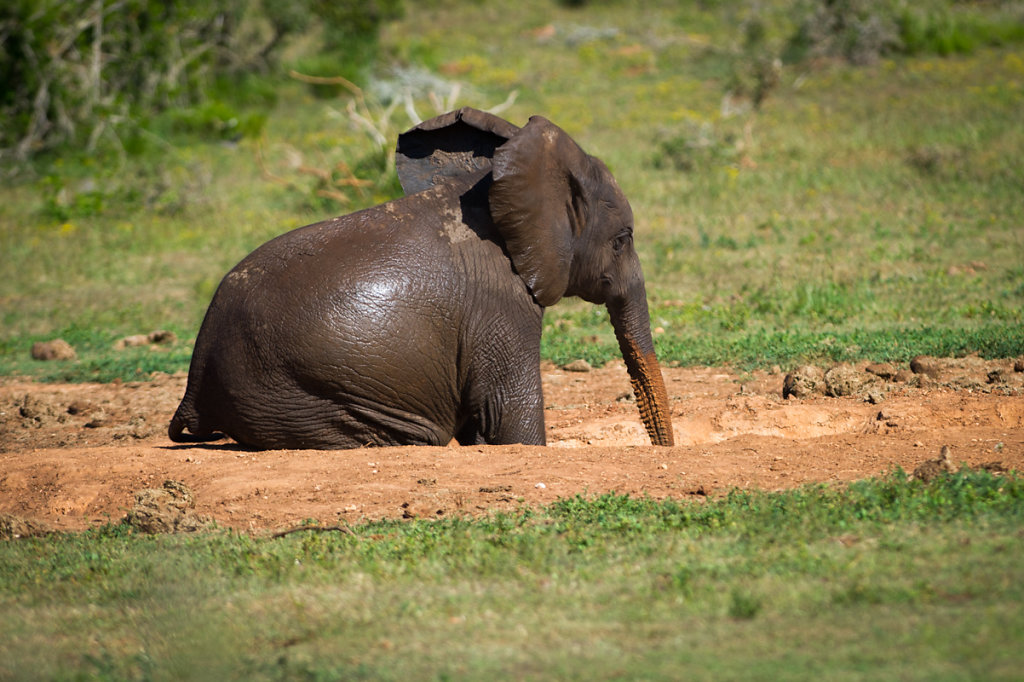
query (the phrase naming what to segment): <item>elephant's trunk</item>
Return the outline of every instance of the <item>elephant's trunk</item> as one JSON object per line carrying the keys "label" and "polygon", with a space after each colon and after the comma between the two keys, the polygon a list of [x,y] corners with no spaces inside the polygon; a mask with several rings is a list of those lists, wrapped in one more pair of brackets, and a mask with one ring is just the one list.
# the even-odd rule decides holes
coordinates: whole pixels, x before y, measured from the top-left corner
{"label": "elephant's trunk", "polygon": [[653,445],[672,446],[674,441],[668,396],[659,364],[653,346],[645,289],[641,280],[620,305],[609,301],[608,308],[614,329],[631,381],[641,418]]}

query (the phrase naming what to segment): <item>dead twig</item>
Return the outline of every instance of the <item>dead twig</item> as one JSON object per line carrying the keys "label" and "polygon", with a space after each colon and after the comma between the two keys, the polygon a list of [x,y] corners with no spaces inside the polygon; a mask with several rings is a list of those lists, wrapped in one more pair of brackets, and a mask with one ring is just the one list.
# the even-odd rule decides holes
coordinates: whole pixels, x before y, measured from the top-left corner
{"label": "dead twig", "polygon": [[294,533],[307,531],[312,532],[338,532],[349,535],[356,536],[350,527],[338,525],[332,526],[325,526],[303,525],[302,524],[273,532],[268,537],[274,539],[280,538]]}

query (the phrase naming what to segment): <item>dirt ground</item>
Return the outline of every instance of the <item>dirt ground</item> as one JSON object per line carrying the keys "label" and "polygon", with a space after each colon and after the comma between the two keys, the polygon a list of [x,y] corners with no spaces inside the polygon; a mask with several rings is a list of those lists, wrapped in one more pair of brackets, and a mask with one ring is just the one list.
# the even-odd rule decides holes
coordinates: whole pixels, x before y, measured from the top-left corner
{"label": "dirt ground", "polygon": [[175,444],[166,439],[166,425],[184,391],[185,377],[161,375],[140,383],[55,385],[0,378],[0,516],[38,522],[57,530],[78,530],[120,519],[136,504],[135,491],[160,487],[167,480],[183,482],[194,496],[194,513],[228,527],[260,533],[316,518],[321,524],[354,523],[367,519],[471,515],[550,502],[558,498],[609,492],[701,500],[736,487],[777,490],[812,482],[839,483],[883,474],[898,465],[909,473],[948,446],[953,463],[1024,470],[1024,367],[1012,360],[990,361],[972,358],[919,360],[912,368],[881,365],[845,367],[842,378],[811,369],[788,379],[780,371],[740,374],[721,368],[664,368],[677,442],[675,448],[650,447],[631,397],[627,375],[621,363],[582,372],[544,368],[548,446],[403,447],[338,451],[248,451],[229,441],[193,446]]}

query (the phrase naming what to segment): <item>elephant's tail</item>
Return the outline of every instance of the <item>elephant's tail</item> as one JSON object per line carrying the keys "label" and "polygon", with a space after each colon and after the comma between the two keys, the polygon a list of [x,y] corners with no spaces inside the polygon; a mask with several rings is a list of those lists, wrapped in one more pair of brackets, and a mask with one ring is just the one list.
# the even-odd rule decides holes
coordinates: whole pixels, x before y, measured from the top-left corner
{"label": "elephant's tail", "polygon": [[[198,426],[197,421],[186,416],[183,402],[177,410],[168,427],[168,436],[171,441],[181,443],[197,443],[208,442],[221,439],[226,436],[222,433],[203,429]],[[191,433],[183,433],[186,427]]]}

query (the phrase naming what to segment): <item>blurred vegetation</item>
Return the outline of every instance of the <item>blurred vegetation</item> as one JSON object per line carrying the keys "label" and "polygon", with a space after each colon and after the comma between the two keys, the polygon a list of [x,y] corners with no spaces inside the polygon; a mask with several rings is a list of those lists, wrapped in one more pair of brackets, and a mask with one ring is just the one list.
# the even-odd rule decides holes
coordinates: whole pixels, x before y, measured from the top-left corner
{"label": "blurred vegetation", "polygon": [[316,60],[323,68],[354,73],[374,62],[381,23],[401,16],[401,0],[301,0],[285,3],[236,0],[179,0],[171,3],[148,0],[10,0],[0,10],[0,115],[6,122],[0,130],[0,154],[21,161],[44,150],[83,146],[93,152],[103,137],[117,145],[133,144],[121,138],[135,134],[154,115],[175,108],[174,121],[185,131],[233,137],[258,134],[263,125],[260,116],[240,120],[228,103],[218,98],[233,89],[229,84],[252,73],[265,73],[276,64],[289,39],[318,28],[320,37]]}
{"label": "blurred vegetation", "polygon": [[[1024,71],[1024,2],[801,0],[644,3],[644,12],[620,0],[491,2],[276,3],[235,0],[164,4],[44,1],[7,3],[0,11],[0,104],[5,116],[0,148],[0,372],[83,378],[135,377],[162,362],[167,371],[182,369],[206,306],[222,275],[252,248],[288,229],[391,199],[400,194],[391,156],[397,134],[419,120],[458,106],[496,107],[513,123],[544,113],[609,164],[634,207],[658,351],[667,362],[789,366],[803,360],[904,359],[918,353],[1021,355],[1024,306],[1022,223]],[[544,358],[601,362],[618,354],[604,310],[567,300],[545,314]],[[168,327],[182,340],[178,349],[145,362],[109,351],[116,337]],[[80,360],[58,368],[29,360],[30,343],[63,335],[74,339]],[[32,127],[38,111],[48,133]]]}
{"label": "blurred vegetation", "polygon": [[481,517],[360,522],[346,532],[301,532],[274,539],[227,531],[147,536],[115,522],[82,533],[0,542],[0,675],[6,679],[427,680],[457,679],[622,680],[1019,679],[1024,659],[1024,584],[1017,578],[1024,551],[1020,538],[1024,493],[1021,478],[964,469],[926,483],[899,472],[845,486],[809,486],[782,492],[733,491],[704,500],[656,500],[612,494],[562,499],[542,509],[527,508]]}

